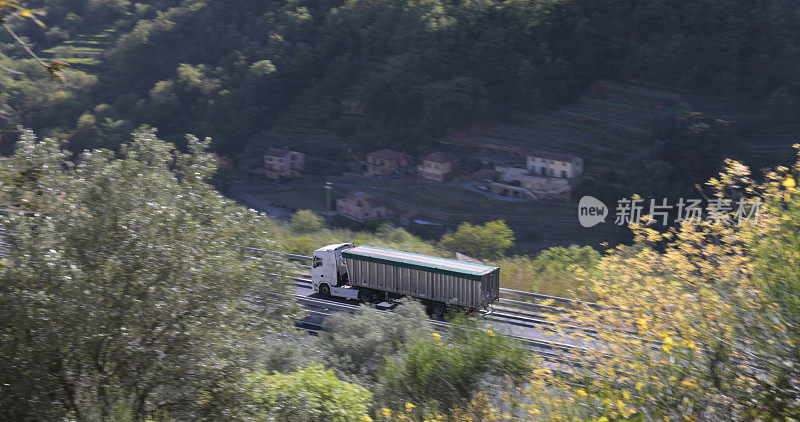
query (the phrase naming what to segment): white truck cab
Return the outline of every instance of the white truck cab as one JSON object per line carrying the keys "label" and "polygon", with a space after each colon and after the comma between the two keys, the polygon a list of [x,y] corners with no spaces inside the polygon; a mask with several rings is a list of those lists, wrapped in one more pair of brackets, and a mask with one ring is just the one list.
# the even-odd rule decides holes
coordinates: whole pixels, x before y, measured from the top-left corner
{"label": "white truck cab", "polygon": [[324,297],[333,296],[357,300],[363,303],[373,303],[388,302],[405,296],[419,300],[427,306],[430,313],[441,319],[449,308],[474,310],[485,308],[499,299],[499,267],[364,245],[356,246],[351,243],[338,243],[319,248],[313,252],[311,273],[313,291]]}
{"label": "white truck cab", "polygon": [[314,291],[325,297],[330,296],[336,296],[351,299],[359,299],[358,295],[359,289],[348,285],[347,269],[341,255],[341,251],[354,247],[353,243],[342,243],[329,245],[318,249],[313,252],[313,256],[311,273],[312,277],[312,287]]}

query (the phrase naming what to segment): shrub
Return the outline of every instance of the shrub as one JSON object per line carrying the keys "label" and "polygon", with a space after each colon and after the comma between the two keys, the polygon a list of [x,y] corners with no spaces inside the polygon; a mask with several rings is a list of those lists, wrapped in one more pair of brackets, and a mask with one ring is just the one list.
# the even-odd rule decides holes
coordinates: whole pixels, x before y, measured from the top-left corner
{"label": "shrub", "polygon": [[299,210],[292,215],[291,222],[292,229],[301,233],[307,233],[317,231],[323,228],[323,219],[312,211],[310,210]]}
{"label": "shrub", "polygon": [[514,240],[514,236],[513,232],[503,220],[488,222],[483,225],[476,225],[466,222],[460,225],[455,233],[449,233],[443,236],[440,243],[443,248],[455,252],[460,252],[473,257],[484,259],[502,256],[513,244]]}
{"label": "shrub", "polygon": [[373,394],[361,386],[339,380],[333,371],[324,369],[322,365],[313,364],[305,368],[289,374],[257,372],[247,375],[248,384],[247,388],[255,404],[251,407],[254,418],[258,420],[271,420],[305,422],[363,422]]}

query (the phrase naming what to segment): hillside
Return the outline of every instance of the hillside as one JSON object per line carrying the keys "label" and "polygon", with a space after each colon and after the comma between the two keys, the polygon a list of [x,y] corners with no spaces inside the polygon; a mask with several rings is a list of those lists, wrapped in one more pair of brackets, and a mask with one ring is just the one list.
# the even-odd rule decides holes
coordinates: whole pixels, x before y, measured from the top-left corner
{"label": "hillside", "polygon": [[[719,2],[610,2],[542,0],[536,1],[428,1],[384,0],[231,2],[155,0],[133,3],[122,1],[71,0],[55,2],[31,1],[31,7],[47,6],[46,31],[28,22],[10,22],[44,57],[65,59],[75,69],[98,78],[95,82],[65,89],[71,96],[68,107],[31,101],[32,93],[11,91],[1,107],[24,125],[68,137],[76,148],[97,145],[116,146],[116,136],[145,123],[159,128],[161,135],[180,145],[186,132],[213,137],[216,151],[236,154],[252,136],[271,129],[295,139],[328,139],[332,133],[354,145],[393,146],[413,152],[420,144],[482,122],[506,121],[508,117],[550,111],[571,103],[554,117],[563,131],[569,122],[575,132],[598,132],[611,149],[638,149],[647,135],[635,126],[649,107],[621,97],[616,105],[580,96],[601,80],[639,80],[684,92],[770,102],[777,109],[799,103],[797,64],[800,54],[792,47],[800,34],[789,18],[795,13],[793,1],[773,0],[767,9],[749,1],[722,6]],[[340,122],[335,115],[339,103],[357,95],[363,104],[364,118]],[[16,60],[24,60],[24,52],[3,40],[0,51]],[[540,127],[535,137],[549,131],[546,121],[530,121],[527,125]],[[755,131],[752,138],[783,137],[781,133],[766,134]],[[548,142],[559,143],[562,135],[552,134]],[[575,134],[572,142],[593,142]]]}

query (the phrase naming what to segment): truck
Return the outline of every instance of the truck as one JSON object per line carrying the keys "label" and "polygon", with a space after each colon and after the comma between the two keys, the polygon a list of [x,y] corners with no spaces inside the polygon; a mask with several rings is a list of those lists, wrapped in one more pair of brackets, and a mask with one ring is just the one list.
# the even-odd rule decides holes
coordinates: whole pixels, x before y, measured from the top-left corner
{"label": "truck", "polygon": [[420,300],[431,315],[441,319],[449,310],[475,311],[487,307],[499,299],[499,267],[364,245],[357,246],[352,243],[339,243],[325,246],[314,251],[312,261],[312,289],[324,297],[338,297],[357,300],[363,303],[374,303],[393,300],[405,296]]}

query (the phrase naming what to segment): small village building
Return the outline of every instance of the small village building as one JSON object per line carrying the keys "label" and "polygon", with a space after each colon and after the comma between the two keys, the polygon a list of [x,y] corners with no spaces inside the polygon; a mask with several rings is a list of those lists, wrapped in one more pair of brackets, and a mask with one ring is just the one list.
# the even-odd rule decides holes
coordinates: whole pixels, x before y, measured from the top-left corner
{"label": "small village building", "polygon": [[540,151],[529,151],[526,158],[526,166],[496,166],[495,169],[499,174],[496,180],[490,184],[490,189],[493,193],[525,199],[541,199],[545,198],[556,199],[567,199],[573,188],[578,182],[583,170],[583,160],[579,157],[573,155]]}
{"label": "small village building", "polygon": [[393,215],[391,212],[380,199],[363,192],[354,192],[345,197],[337,199],[336,204],[336,209],[339,214],[358,221],[366,221],[384,218],[389,218]]}
{"label": "small village building", "polygon": [[583,172],[583,160],[576,156],[568,154],[557,153],[542,151],[529,151],[527,155],[527,168],[529,173],[547,177],[553,177],[565,179],[577,179]]}
{"label": "small village building", "polygon": [[286,149],[270,149],[263,155],[264,167],[264,171],[267,178],[275,179],[301,177],[301,172],[305,167],[305,154],[300,152],[293,151]]}
{"label": "small village building", "polygon": [[388,149],[383,149],[378,151],[373,152],[366,154],[366,174],[376,176],[406,175],[412,163],[412,158],[410,155]]}
{"label": "small village building", "polygon": [[422,158],[422,163],[417,166],[417,173],[419,178],[426,180],[439,182],[443,182],[449,179],[452,175],[459,161],[458,157],[451,154],[440,152],[434,152],[427,155]]}

